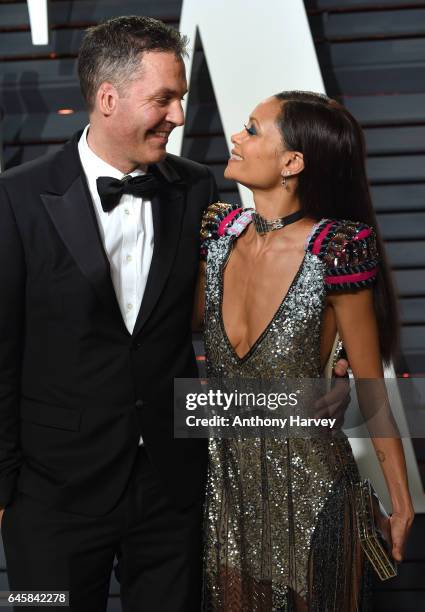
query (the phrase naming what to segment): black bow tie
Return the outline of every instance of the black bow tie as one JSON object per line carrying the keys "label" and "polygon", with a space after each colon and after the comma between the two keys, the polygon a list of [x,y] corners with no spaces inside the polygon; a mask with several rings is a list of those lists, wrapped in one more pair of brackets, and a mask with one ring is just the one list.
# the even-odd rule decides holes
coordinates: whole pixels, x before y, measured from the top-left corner
{"label": "black bow tie", "polygon": [[119,180],[112,177],[103,176],[96,179],[97,188],[101,201],[102,208],[106,212],[112,211],[118,204],[123,194],[129,194],[140,197],[153,195],[159,189],[159,180],[152,174],[146,174],[133,177],[128,175]]}

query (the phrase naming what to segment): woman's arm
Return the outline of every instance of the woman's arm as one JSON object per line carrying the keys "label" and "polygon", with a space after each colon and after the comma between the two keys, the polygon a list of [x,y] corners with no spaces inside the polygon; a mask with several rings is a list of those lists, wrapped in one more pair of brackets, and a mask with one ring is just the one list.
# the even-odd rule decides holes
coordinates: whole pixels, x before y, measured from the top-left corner
{"label": "woman's arm", "polygon": [[194,300],[192,319],[192,331],[196,332],[201,331],[203,327],[205,304],[205,285],[206,263],[205,261],[200,261],[197,282],[195,291]]}
{"label": "woman's arm", "polygon": [[[382,359],[380,353],[378,332],[373,302],[373,293],[371,289],[363,289],[357,292],[328,294],[329,304],[333,307],[336,319],[337,327],[343,341],[351,368],[356,379],[383,379]],[[372,437],[372,441],[386,481],[392,502],[391,530],[393,545],[392,555],[397,562],[402,560],[407,535],[413,521],[414,511],[408,487],[407,473],[402,441],[397,437]]]}

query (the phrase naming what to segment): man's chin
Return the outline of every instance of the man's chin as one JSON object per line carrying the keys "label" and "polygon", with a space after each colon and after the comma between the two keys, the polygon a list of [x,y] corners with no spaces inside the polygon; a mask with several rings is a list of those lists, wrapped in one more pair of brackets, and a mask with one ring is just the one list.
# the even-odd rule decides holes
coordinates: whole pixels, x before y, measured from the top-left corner
{"label": "man's chin", "polygon": [[167,154],[167,152],[164,148],[164,150],[160,152],[159,151],[151,154],[148,156],[144,156],[143,158],[139,158],[138,163],[138,164],[141,168],[146,167],[150,165],[156,164],[164,160]]}
{"label": "man's chin", "polygon": [[159,149],[155,150],[157,151],[152,151],[149,157],[149,161],[147,163],[148,165],[158,163],[164,160],[167,154],[166,147]]}

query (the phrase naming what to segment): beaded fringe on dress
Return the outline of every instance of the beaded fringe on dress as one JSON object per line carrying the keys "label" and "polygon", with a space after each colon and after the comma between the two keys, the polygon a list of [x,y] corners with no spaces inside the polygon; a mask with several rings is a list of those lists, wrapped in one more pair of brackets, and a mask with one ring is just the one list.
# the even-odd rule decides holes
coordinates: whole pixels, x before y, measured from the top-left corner
{"label": "beaded fringe on dress", "polygon": [[[244,460],[242,456],[229,451],[229,440],[212,441],[210,474],[207,494],[204,575],[203,612],[364,612],[369,611],[371,569],[360,548],[350,476],[344,470],[335,482],[318,515],[311,536],[306,538],[299,530],[303,519],[299,501],[297,488],[291,480],[291,465],[296,459],[295,453],[288,452],[286,457],[285,494],[280,507],[273,491],[273,482],[268,483],[267,448],[261,448],[262,465],[259,469],[261,493],[258,489],[259,480],[254,476],[253,481],[262,500],[247,498],[251,490],[246,485],[247,479],[240,467]],[[299,561],[302,547],[306,548],[307,572],[304,563]],[[277,516],[288,518],[276,525]],[[290,445],[290,441],[280,440],[281,445]],[[265,445],[264,439],[258,444]]]}

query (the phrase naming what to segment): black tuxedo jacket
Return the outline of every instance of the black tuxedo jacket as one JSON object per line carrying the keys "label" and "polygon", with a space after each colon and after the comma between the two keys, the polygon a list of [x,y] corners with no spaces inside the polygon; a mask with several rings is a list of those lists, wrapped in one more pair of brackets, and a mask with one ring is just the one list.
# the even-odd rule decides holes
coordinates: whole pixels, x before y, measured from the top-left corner
{"label": "black tuxedo jacket", "polygon": [[148,453],[173,501],[183,507],[201,499],[206,473],[206,441],[173,439],[173,378],[198,376],[191,338],[191,315],[198,264],[199,230],[203,209],[217,198],[216,183],[207,167],[170,155],[151,169],[161,175],[165,188],[153,198],[154,250],[147,285],[133,334],[128,333],[121,315],[110,276],[109,265],[99,235],[92,202],[78,157],[78,133],[61,151],[9,170],[0,177],[0,507],[8,504],[17,489],[58,508],[91,516],[103,515],[114,507],[126,486],[142,434]]}

